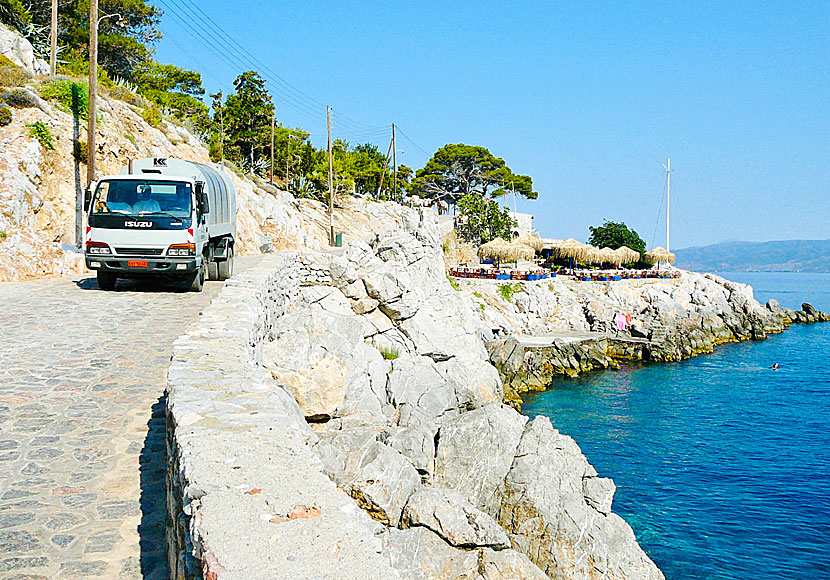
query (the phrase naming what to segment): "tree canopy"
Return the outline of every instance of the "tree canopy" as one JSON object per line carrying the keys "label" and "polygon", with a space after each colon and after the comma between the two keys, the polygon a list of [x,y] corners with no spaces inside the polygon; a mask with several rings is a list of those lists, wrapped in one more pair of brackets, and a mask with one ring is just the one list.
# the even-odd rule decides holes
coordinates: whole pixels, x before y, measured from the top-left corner
{"label": "tree canopy", "polygon": [[270,130],[274,107],[271,97],[265,87],[265,82],[259,74],[253,71],[247,71],[238,76],[234,82],[235,92],[229,96],[224,106],[224,115],[225,131],[231,152],[235,151],[237,160],[252,170],[259,153],[270,146]]}
{"label": "tree canopy", "polygon": [[465,240],[472,243],[481,244],[488,242],[498,237],[510,240],[516,224],[507,210],[502,210],[496,202],[475,194],[468,194],[459,200],[457,205],[461,219],[457,230],[460,236]]}
{"label": "tree canopy", "polygon": [[629,228],[624,222],[613,222],[606,219],[601,226],[589,226],[590,235],[588,243],[598,248],[608,247],[612,249],[616,249],[623,246],[626,246],[633,250],[640,252],[641,256],[645,253],[646,245],[637,232]]}
{"label": "tree canopy", "polygon": [[514,174],[503,159],[496,157],[485,147],[460,144],[448,144],[437,150],[423,168],[417,171],[411,192],[430,198],[448,195],[458,199],[473,193],[482,196],[500,196],[511,190],[529,199],[537,199],[538,193],[533,190],[532,179],[528,176]]}

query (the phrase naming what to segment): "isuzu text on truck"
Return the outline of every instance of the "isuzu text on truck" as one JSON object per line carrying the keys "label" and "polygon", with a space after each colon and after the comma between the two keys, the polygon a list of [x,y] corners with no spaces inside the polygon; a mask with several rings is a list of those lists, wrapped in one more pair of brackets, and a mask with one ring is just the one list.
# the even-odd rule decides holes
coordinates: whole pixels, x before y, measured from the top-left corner
{"label": "isuzu text on truck", "polygon": [[236,200],[233,185],[224,174],[207,165],[169,158],[136,159],[118,175],[104,177],[92,183],[85,197],[87,220],[85,259],[87,268],[96,271],[100,289],[109,290],[114,288],[118,278],[163,277],[180,280],[192,291],[201,292],[205,279],[222,280],[231,277],[236,229]]}

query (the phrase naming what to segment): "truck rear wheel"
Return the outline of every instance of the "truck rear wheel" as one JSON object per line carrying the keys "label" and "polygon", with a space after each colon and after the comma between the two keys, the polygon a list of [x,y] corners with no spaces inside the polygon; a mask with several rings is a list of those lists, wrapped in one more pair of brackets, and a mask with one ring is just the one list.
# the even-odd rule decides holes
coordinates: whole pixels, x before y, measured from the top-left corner
{"label": "truck rear wheel", "polygon": [[218,262],[218,280],[226,280],[230,278],[233,274],[233,261],[234,257],[233,250],[233,246],[229,246],[227,252],[227,259],[221,262]]}
{"label": "truck rear wheel", "polygon": [[189,290],[193,292],[202,292],[204,284],[206,275],[206,261],[203,260],[201,267],[193,274],[193,278],[190,282]]}
{"label": "truck rear wheel", "polygon": [[114,289],[116,285],[117,281],[117,277],[114,273],[102,271],[96,271],[97,281],[100,289],[108,291]]}
{"label": "truck rear wheel", "polygon": [[211,281],[215,281],[220,280],[220,262],[212,260],[207,264],[207,279]]}

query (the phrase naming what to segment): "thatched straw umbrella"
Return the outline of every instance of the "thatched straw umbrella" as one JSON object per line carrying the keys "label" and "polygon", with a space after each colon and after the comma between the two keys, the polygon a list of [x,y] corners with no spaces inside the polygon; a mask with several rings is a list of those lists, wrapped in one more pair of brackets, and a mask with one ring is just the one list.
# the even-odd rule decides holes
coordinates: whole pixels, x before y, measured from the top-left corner
{"label": "thatched straw umbrella", "polygon": [[494,259],[500,262],[505,259],[510,259],[510,244],[499,236],[491,241],[481,245],[478,250],[479,257],[484,259],[487,258]]}
{"label": "thatched straw umbrella", "polygon": [[551,249],[554,256],[560,258],[565,258],[571,260],[571,269],[573,269],[573,264],[574,260],[578,261],[587,259],[591,253],[591,247],[584,244],[572,238],[551,245]]}
{"label": "thatched straw umbrella", "polygon": [[574,260],[579,260],[584,259],[588,256],[590,247],[572,238],[553,246],[552,249],[556,256],[562,258],[568,258]]}
{"label": "thatched straw umbrella", "polygon": [[536,251],[533,247],[515,241],[509,245],[510,253],[509,258],[514,261],[518,262],[518,260],[531,260],[535,257]]}
{"label": "thatched straw umbrella", "polygon": [[532,248],[537,252],[541,251],[545,245],[543,240],[539,237],[528,234],[524,234],[513,240],[513,242],[523,244]]}
{"label": "thatched straw umbrella", "polygon": [[605,247],[597,251],[597,256],[601,261],[601,263],[607,263],[612,265],[617,266],[621,263],[620,256],[617,252],[609,247]]}
{"label": "thatched straw umbrella", "polygon": [[660,262],[675,263],[675,254],[671,253],[666,249],[662,247],[657,247],[646,253],[646,258],[650,261],[658,263],[658,267]]}
{"label": "thatched straw umbrella", "polygon": [[640,258],[640,253],[626,246],[622,246],[614,251],[618,254],[620,264],[626,264],[638,261]]}

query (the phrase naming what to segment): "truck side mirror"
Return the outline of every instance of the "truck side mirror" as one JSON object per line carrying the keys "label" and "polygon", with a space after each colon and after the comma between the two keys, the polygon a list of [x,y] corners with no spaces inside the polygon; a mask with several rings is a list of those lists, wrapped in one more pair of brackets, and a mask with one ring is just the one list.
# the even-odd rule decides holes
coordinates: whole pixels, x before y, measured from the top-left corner
{"label": "truck side mirror", "polygon": [[92,199],[93,193],[97,186],[97,181],[92,181],[87,188],[84,193],[84,211],[87,212],[89,211]]}
{"label": "truck side mirror", "polygon": [[195,188],[196,198],[198,206],[199,212],[202,214],[208,214],[210,210],[208,198],[207,194],[204,190],[204,182],[198,180],[195,184]]}
{"label": "truck side mirror", "polygon": [[197,193],[197,199],[199,210],[203,215],[209,213],[210,211],[208,197],[207,193],[203,192],[199,192],[201,193]]}

